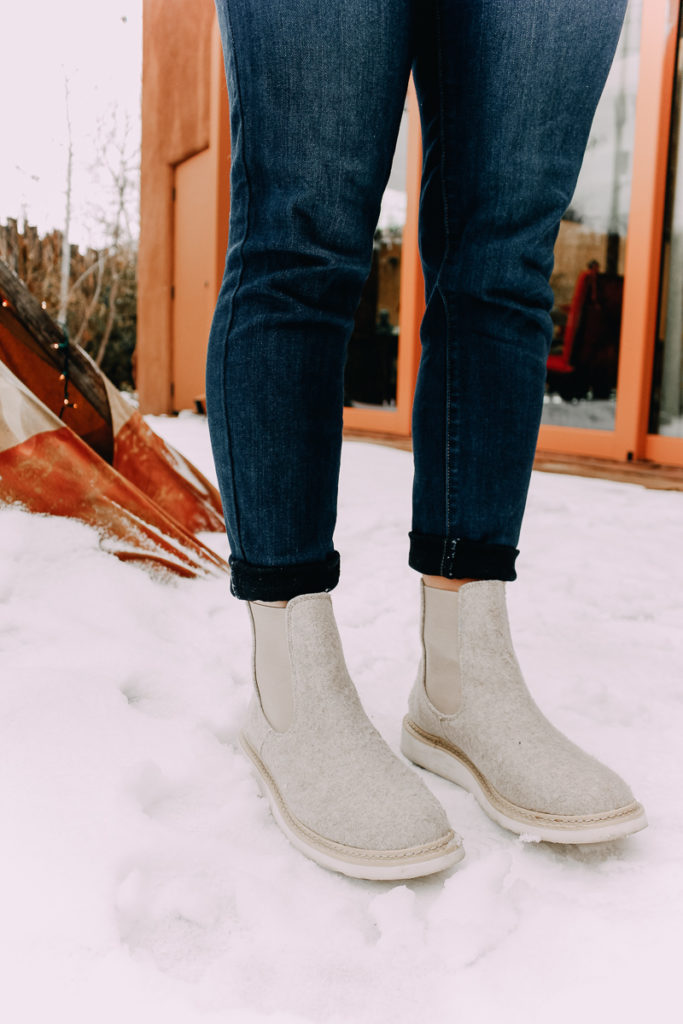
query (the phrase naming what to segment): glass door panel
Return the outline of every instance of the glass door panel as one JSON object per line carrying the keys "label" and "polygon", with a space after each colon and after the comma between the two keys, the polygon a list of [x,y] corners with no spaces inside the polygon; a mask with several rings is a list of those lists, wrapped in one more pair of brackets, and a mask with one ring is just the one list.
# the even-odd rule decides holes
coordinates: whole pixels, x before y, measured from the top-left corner
{"label": "glass door panel", "polygon": [[658,333],[655,350],[649,433],[673,437],[683,438],[683,159],[682,144],[683,112],[683,48],[679,37],[677,73],[673,102],[663,246],[662,274]]}
{"label": "glass door panel", "polygon": [[612,69],[596,112],[582,168],[572,202],[561,224],[555,250],[555,265],[551,280],[554,296],[553,317],[554,337],[549,361],[542,423],[546,424],[607,430],[614,430],[626,239],[631,190],[636,98],[638,83],[642,0],[630,1]]}
{"label": "glass door panel", "polygon": [[383,199],[379,222],[375,233],[371,271],[363,290],[348,349],[345,373],[345,406],[363,409],[395,409],[397,400],[397,377],[402,241],[406,221],[407,193],[406,183],[408,116],[406,107],[403,115],[390,177]]}

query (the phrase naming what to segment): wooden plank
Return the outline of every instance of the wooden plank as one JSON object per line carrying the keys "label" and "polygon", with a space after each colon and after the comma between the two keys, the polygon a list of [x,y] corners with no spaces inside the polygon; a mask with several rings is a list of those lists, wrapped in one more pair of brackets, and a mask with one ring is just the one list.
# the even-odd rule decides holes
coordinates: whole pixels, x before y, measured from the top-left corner
{"label": "wooden plank", "polygon": [[[645,460],[625,462],[571,454],[542,452],[535,455],[534,470],[569,475],[605,479],[636,484],[650,489],[683,491],[683,468]],[[386,434],[372,434],[344,429],[344,439],[363,441],[381,444],[408,451],[412,450],[411,439],[396,438]]]}
{"label": "wooden plank", "polygon": [[636,484],[650,489],[683,491],[683,468],[644,460],[622,462],[585,456],[559,455],[545,452],[537,454],[533,468],[540,471],[605,479]]}
{"label": "wooden plank", "polygon": [[[59,348],[65,338],[63,332],[10,267],[0,260],[0,315],[3,324],[11,330],[18,324],[21,329],[13,332],[17,339],[28,345],[59,373],[62,369],[64,360],[63,353]],[[111,413],[102,373],[88,354],[79,346],[69,343],[69,379],[104,420],[111,426]]]}

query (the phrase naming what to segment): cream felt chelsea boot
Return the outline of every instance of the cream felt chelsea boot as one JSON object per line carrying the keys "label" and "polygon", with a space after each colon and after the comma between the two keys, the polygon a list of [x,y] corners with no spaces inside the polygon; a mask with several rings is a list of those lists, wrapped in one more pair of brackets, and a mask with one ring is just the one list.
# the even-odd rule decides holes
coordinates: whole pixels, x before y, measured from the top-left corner
{"label": "cream felt chelsea boot", "polygon": [[647,824],[644,810],[620,777],[568,740],[543,716],[525,685],[511,642],[505,599],[505,584],[497,581],[478,581],[462,585],[459,591],[439,590],[422,584],[422,622],[423,658],[403,726],[401,748],[410,760],[462,786],[474,795],[488,815],[501,825],[530,839],[566,843],[590,843],[618,838],[640,830]]}
{"label": "cream felt chelsea boot", "polygon": [[464,856],[460,838],[453,832],[439,803],[414,772],[395,756],[369,721],[347,671],[329,594],[306,594],[290,600],[285,608],[249,603],[254,636],[254,692],[240,743],[253,764],[261,787],[277,823],[294,846],[318,864],[350,876],[367,879],[403,879],[427,875],[452,866]]}

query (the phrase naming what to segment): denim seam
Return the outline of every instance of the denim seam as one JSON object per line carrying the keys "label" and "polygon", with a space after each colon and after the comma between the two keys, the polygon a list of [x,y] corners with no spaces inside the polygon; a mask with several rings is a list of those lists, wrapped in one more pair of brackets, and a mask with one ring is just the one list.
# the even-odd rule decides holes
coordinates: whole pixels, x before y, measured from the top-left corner
{"label": "denim seam", "polygon": [[[452,417],[452,394],[453,386],[452,361],[453,353],[451,321],[449,306],[440,283],[442,272],[450,253],[451,241],[449,208],[446,184],[446,152],[444,118],[445,102],[443,75],[442,18],[440,1],[435,6],[435,23],[437,58],[437,75],[439,87],[439,119],[441,196],[445,243],[440,267],[436,278],[435,289],[443,303],[446,329],[445,348],[446,379],[445,384],[445,463],[444,467],[445,535],[450,535],[451,525],[451,464],[452,460],[451,443],[454,426],[456,431],[456,435],[453,455],[457,458],[459,431],[458,419]],[[447,546],[444,542],[441,565],[441,575],[445,575]]]}
{"label": "denim seam", "polygon": [[230,299],[230,310],[225,329],[222,366],[221,393],[223,397],[223,406],[227,446],[229,451],[229,473],[235,522],[235,539],[239,548],[239,556],[246,561],[242,540],[240,524],[240,512],[238,504],[235,477],[233,444],[226,398],[227,363],[229,346],[228,340],[234,317],[236,298],[242,283],[244,266],[243,249],[249,233],[251,214],[251,191],[246,158],[246,135],[239,79],[238,64],[229,4],[225,4],[226,23],[230,38],[235,82],[235,97],[230,101],[235,103],[238,109],[242,134],[242,150],[241,163],[245,179],[247,200],[246,223],[243,235],[236,248],[239,261],[239,275]]}

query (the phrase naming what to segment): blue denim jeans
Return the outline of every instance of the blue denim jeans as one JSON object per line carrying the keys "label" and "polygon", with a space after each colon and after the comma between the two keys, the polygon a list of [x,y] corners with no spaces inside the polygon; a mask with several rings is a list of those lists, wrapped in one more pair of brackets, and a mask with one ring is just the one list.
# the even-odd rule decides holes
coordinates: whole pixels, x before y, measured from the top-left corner
{"label": "blue denim jeans", "polygon": [[211,329],[207,370],[207,412],[231,548],[232,590],[240,598],[272,600],[332,589],[339,577],[339,557],[333,545],[342,431],[344,365],[355,312],[371,262],[373,235],[390,169],[411,68],[419,98],[424,153],[420,214],[420,250],[426,285],[426,310],[421,329],[422,353],[413,414],[414,484],[409,563],[423,574],[513,580],[515,557],[541,415],[547,353],[551,338],[549,279],[559,222],[572,197],[595,109],[616,48],[627,0],[216,0],[230,100],[232,151],[230,237],[225,273]]}

